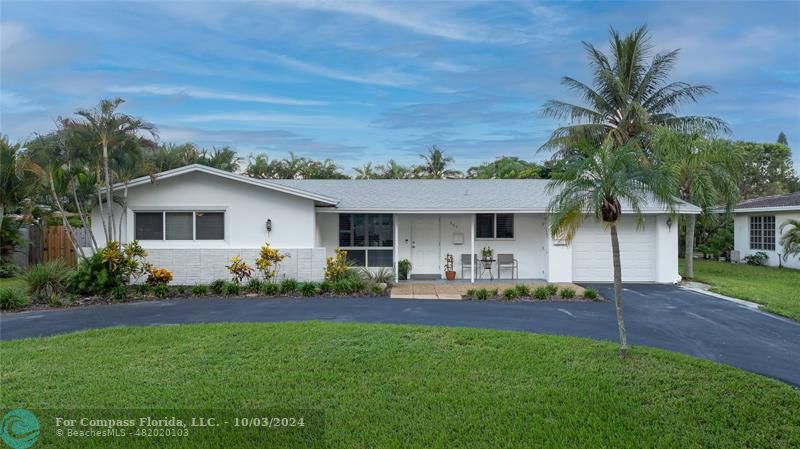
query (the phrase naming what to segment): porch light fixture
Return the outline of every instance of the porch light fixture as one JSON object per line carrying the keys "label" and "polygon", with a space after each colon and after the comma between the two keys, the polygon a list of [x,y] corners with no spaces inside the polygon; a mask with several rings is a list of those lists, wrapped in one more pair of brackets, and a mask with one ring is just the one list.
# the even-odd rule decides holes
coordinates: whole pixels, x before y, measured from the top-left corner
{"label": "porch light fixture", "polygon": [[666,222],[667,225],[669,230],[671,230],[671,227],[673,223],[671,216],[670,218],[669,216]]}
{"label": "porch light fixture", "polygon": [[267,219],[266,222],[266,230],[268,233],[272,231],[272,223],[271,219]]}

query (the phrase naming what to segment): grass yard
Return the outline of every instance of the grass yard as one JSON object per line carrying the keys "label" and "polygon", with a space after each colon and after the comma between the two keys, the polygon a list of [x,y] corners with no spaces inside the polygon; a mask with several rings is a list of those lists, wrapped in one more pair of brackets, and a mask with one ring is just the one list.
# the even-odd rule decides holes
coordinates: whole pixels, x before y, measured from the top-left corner
{"label": "grass yard", "polygon": [[[52,337],[0,343],[0,375],[3,411],[12,408],[212,408],[243,409],[257,408],[316,409],[324,415],[324,437],[308,447],[361,448],[509,448],[532,447],[585,448],[784,448],[800,446],[800,391],[785,384],[723,365],[660,350],[636,347],[627,360],[619,360],[615,344],[584,339],[513,332],[454,328],[305,322],[272,324],[222,324],[103,329]],[[244,444],[238,435],[219,430],[224,445],[213,439],[195,441],[185,447],[236,447]],[[156,439],[133,440],[124,447],[159,447]],[[107,447],[108,440],[102,446],[83,441],[80,447]],[[39,447],[56,447],[43,439]]]}
{"label": "grass yard", "polygon": [[25,290],[26,286],[25,282],[22,278],[18,277],[13,277],[11,278],[0,278],[0,288],[6,287],[17,288],[21,290]]}
{"label": "grass yard", "polygon": [[[712,291],[725,295],[755,302],[764,305],[763,309],[778,314],[800,321],[800,270],[787,269],[720,262],[716,261],[695,260],[695,280],[712,285]],[[680,260],[680,268],[683,273],[684,261]]]}

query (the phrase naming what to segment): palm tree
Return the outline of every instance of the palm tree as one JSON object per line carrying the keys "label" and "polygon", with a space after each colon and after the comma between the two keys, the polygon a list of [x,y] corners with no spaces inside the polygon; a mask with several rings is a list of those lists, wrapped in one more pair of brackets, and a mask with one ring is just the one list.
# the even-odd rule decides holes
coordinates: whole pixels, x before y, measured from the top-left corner
{"label": "palm tree", "polygon": [[[791,255],[800,256],[800,220],[790,219],[781,224],[780,231],[782,235],[780,239],[780,243],[784,251],[782,257],[785,263]],[[784,228],[789,228],[785,234],[784,232]]]}
{"label": "palm tree", "polygon": [[75,112],[83,120],[75,121],[67,119],[63,121],[64,126],[81,135],[94,146],[99,146],[101,151],[99,159],[93,148],[87,149],[93,163],[98,165],[104,179],[104,191],[106,196],[107,218],[101,214],[101,220],[107,220],[106,235],[107,241],[117,240],[114,230],[113,197],[112,187],[115,181],[111,167],[111,159],[116,151],[123,151],[123,148],[130,148],[129,143],[131,139],[137,139],[140,134],[147,133],[156,139],[157,135],[155,126],[142,120],[129,115],[117,112],[117,108],[125,102],[120,97],[111,100],[103,99],[97,107],[90,109],[80,109]]}
{"label": "palm tree", "polygon": [[356,173],[355,179],[367,180],[368,179],[375,179],[379,176],[373,168],[372,162],[367,162],[361,167],[354,167],[354,170]]}
{"label": "palm tree", "polygon": [[441,179],[455,177],[460,175],[460,172],[456,170],[448,169],[448,165],[454,162],[453,157],[445,156],[442,150],[435,145],[432,145],[429,149],[427,154],[421,154],[420,157],[426,162],[417,168],[422,177],[434,179]]}
{"label": "palm tree", "polygon": [[398,163],[394,160],[390,159],[386,166],[382,165],[378,167],[378,171],[380,172],[379,177],[383,179],[406,179],[410,177],[410,170],[406,167]]}
{"label": "palm tree", "polygon": [[623,38],[613,27],[610,31],[611,54],[607,55],[589,43],[583,42],[594,77],[592,87],[571,77],[562,77],[562,84],[578,94],[584,101],[583,105],[554,100],[547,101],[541,110],[544,115],[558,120],[569,119],[571,124],[557,128],[542,148],[569,151],[569,140],[574,138],[576,131],[584,136],[589,136],[608,145],[621,146],[631,138],[638,136],[652,125],[660,125],[670,129],[688,132],[715,133],[728,130],[727,125],[718,118],[703,116],[678,116],[675,111],[683,103],[690,101],[696,102],[700,97],[714,92],[709,85],[693,85],[683,82],[669,82],[669,76],[679,55],[679,50],[657,53],[651,58],[651,47],[646,26],[641,26]]}
{"label": "palm tree", "polygon": [[[743,171],[744,157],[730,141],[706,139],[698,134],[689,135],[672,131],[662,127],[653,133],[652,144],[655,160],[671,173],[679,192],[678,197],[703,209],[703,213],[716,218],[716,214],[707,214],[712,209],[724,206],[729,212],[739,198],[738,184]],[[698,217],[688,213],[685,217],[686,228],[685,243],[685,277],[693,279],[693,265],[696,221]]]}
{"label": "palm tree", "polygon": [[0,220],[4,216],[7,208],[13,208],[28,197],[31,187],[30,183],[26,181],[24,166],[24,162],[19,144],[11,144],[6,135],[0,135]]}
{"label": "palm tree", "polygon": [[620,355],[624,356],[627,349],[627,337],[625,329],[622,305],[621,270],[619,241],[617,224],[624,213],[632,213],[642,223],[641,207],[646,202],[655,200],[667,205],[673,204],[671,177],[659,169],[642,163],[641,153],[632,142],[616,149],[610,145],[597,146],[590,139],[575,143],[572,159],[564,162],[563,171],[559,177],[550,181],[547,188],[554,195],[548,206],[552,236],[571,241],[587,214],[592,215],[609,227],[610,232],[613,260],[615,305],[620,343]]}
{"label": "palm tree", "polygon": [[232,172],[237,172],[242,159],[235,150],[228,147],[224,147],[222,148],[215,148],[211,151],[204,150],[201,152],[197,162],[200,164],[221,170]]}

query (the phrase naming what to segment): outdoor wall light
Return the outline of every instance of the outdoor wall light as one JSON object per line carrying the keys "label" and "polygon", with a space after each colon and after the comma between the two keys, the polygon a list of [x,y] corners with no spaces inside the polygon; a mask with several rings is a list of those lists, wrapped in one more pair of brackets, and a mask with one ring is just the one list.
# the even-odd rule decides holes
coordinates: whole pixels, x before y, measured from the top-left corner
{"label": "outdoor wall light", "polygon": [[667,225],[669,230],[671,230],[671,227],[673,223],[671,216],[670,218],[669,216],[666,222]]}
{"label": "outdoor wall light", "polygon": [[267,219],[266,222],[266,230],[268,233],[272,231],[272,223],[271,219]]}

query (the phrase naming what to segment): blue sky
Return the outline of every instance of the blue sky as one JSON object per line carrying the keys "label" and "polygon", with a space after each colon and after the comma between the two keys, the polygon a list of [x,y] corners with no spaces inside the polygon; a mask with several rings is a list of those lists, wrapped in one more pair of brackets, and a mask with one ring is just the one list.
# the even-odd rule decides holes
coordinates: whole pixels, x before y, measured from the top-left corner
{"label": "blue sky", "polygon": [[626,32],[641,24],[648,24],[655,49],[682,49],[673,80],[712,85],[718,93],[681,109],[682,114],[716,115],[731,124],[732,138],[773,142],[782,130],[795,148],[795,164],[800,167],[800,3],[694,2],[577,3],[423,2],[180,2],[1,1],[0,6],[1,37],[0,131],[15,140],[52,129],[55,116],[68,116],[78,107],[92,107],[101,98],[120,96],[127,100],[123,110],[157,124],[162,141],[195,142],[206,147],[230,145],[244,154],[264,152],[271,157],[284,157],[288,151],[315,158],[333,158],[347,170],[368,160],[415,163],[428,146],[435,143],[455,157],[459,169],[506,154],[536,160],[548,157],[536,151],[558,123],[540,116],[538,110],[546,99],[576,100],[558,82],[564,74],[590,82],[581,40],[605,47],[609,25]]}

